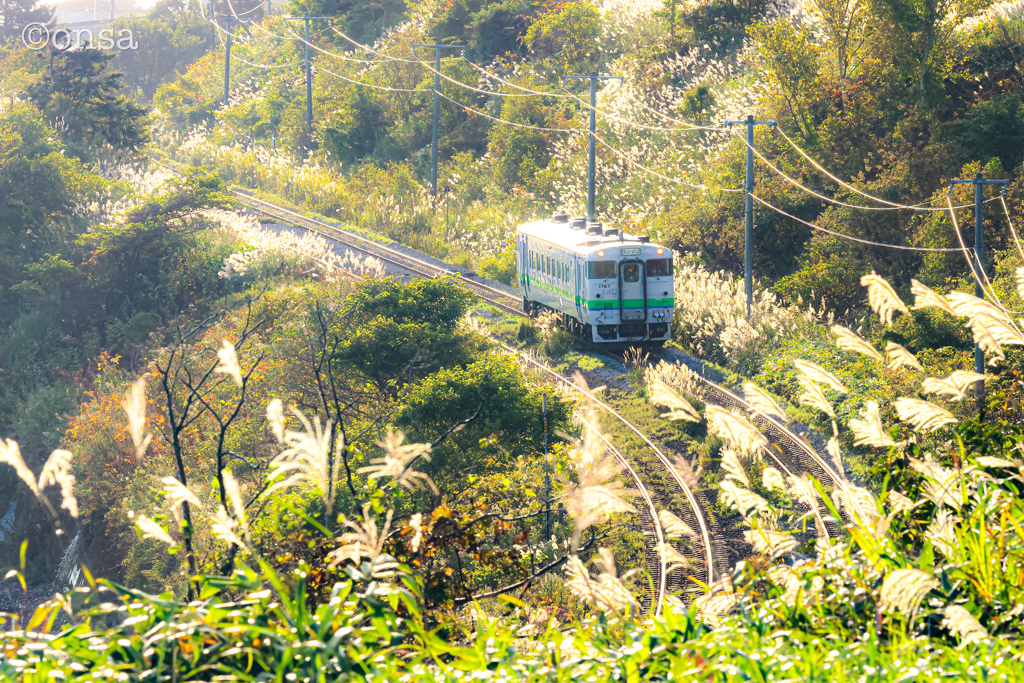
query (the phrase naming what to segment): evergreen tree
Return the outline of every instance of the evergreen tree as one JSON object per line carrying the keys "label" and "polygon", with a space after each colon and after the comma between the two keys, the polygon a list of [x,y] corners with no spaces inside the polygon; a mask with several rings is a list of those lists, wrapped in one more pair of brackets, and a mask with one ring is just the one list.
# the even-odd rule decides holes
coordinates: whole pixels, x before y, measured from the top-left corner
{"label": "evergreen tree", "polygon": [[44,7],[38,7],[36,0],[0,0],[0,41],[5,43],[18,38],[26,25],[36,22],[43,23],[49,23],[53,17],[50,10]]}
{"label": "evergreen tree", "polygon": [[29,86],[25,93],[44,113],[65,141],[84,146],[106,143],[120,149],[137,150],[147,141],[144,120],[146,110],[123,95],[122,74],[108,69],[108,64],[115,54],[96,50],[73,50],[63,51],[52,49],[49,68],[40,81]]}

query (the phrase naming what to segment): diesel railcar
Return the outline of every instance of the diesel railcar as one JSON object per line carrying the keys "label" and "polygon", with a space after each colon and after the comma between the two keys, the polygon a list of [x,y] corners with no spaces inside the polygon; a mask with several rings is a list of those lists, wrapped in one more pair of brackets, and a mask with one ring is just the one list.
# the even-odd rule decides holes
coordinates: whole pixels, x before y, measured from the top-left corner
{"label": "diesel railcar", "polygon": [[559,314],[564,327],[573,334],[596,343],[662,343],[670,338],[674,302],[673,279],[673,254],[669,248],[650,242],[649,237],[624,234],[621,230],[604,228],[601,223],[557,213],[550,218],[519,225],[516,236],[518,285],[525,312],[553,311]]}

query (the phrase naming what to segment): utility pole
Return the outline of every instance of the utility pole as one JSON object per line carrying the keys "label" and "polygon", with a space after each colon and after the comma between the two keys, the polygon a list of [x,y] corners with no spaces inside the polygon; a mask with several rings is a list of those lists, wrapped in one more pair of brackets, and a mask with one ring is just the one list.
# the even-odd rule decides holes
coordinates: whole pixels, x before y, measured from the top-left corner
{"label": "utility pole", "polygon": [[597,82],[603,79],[608,80],[617,79],[621,82],[623,78],[619,76],[603,76],[593,72],[588,76],[570,76],[566,79],[590,80],[590,100],[588,162],[588,188],[587,221],[591,222],[596,220],[595,199],[596,169],[596,104]]}
{"label": "utility pole", "polygon": [[331,17],[317,17],[306,16],[302,17],[286,18],[286,21],[304,21],[304,60],[306,95],[306,123],[307,135],[310,141],[310,146],[312,146],[312,136],[313,132],[312,121],[312,90],[311,67],[310,48],[311,44],[310,27],[310,21],[315,20],[331,20]]}
{"label": "utility pole", "polygon": [[461,45],[443,45],[413,44],[414,49],[418,47],[435,49],[434,70],[433,105],[430,184],[433,207],[436,211],[437,195],[438,146],[439,122],[439,99],[441,56],[441,49],[455,49],[464,50],[465,46]]}
{"label": "utility pole", "polygon": [[746,125],[747,129],[746,146],[745,205],[744,271],[744,283],[746,298],[746,313],[749,321],[751,313],[753,295],[752,278],[753,248],[753,216],[752,195],[754,187],[753,153],[754,127],[760,125],[769,125],[774,127],[777,123],[773,120],[765,121],[755,121],[753,115],[749,115],[745,121],[725,121],[725,125]]}
{"label": "utility pole", "polygon": [[209,0],[210,22],[210,30],[211,28],[210,39],[211,42],[210,47],[211,50],[215,49],[217,40],[216,35],[217,30],[214,0]]}
{"label": "utility pole", "polygon": [[[984,299],[984,289],[981,284],[984,276],[984,210],[983,187],[988,184],[1005,186],[1009,184],[1007,180],[985,180],[980,170],[973,179],[956,179],[951,182],[950,193],[956,184],[975,184],[975,235],[974,262],[971,266],[975,280],[975,297]],[[979,416],[983,415],[985,390],[983,380],[979,380],[975,385],[975,395],[976,409]],[[985,358],[981,346],[976,343],[974,357],[974,371],[978,374],[984,374]]]}
{"label": "utility pole", "polygon": [[231,34],[231,24],[233,17],[227,14],[226,19],[227,26],[225,40],[225,60],[224,83],[223,105],[227,107],[229,103],[230,89],[230,56],[232,35]]}
{"label": "utility pole", "polygon": [[545,391],[542,395],[543,442],[544,446],[545,468],[545,534],[544,539],[545,543],[551,536],[551,509],[550,502],[551,496],[550,477],[548,457],[548,430],[547,407],[547,396]]}

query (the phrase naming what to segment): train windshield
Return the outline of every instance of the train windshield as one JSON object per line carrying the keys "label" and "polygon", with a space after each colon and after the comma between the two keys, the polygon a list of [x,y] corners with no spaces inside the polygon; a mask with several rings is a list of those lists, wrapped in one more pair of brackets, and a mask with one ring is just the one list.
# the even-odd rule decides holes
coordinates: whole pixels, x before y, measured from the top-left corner
{"label": "train windshield", "polygon": [[672,259],[653,259],[646,262],[646,269],[649,277],[669,276],[673,274],[672,263]]}
{"label": "train windshield", "polygon": [[616,277],[616,264],[612,261],[591,261],[587,263],[588,269],[588,279],[612,279]]}
{"label": "train windshield", "polygon": [[640,266],[636,263],[630,263],[628,264],[624,264],[622,269],[623,281],[627,283],[634,283],[640,281]]}

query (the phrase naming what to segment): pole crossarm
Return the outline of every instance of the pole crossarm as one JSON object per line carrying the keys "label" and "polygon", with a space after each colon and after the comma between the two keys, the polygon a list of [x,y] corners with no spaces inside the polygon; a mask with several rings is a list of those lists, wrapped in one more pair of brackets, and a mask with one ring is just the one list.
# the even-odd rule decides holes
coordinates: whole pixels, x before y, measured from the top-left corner
{"label": "pole crossarm", "polygon": [[439,101],[441,58],[441,49],[456,49],[464,51],[465,45],[419,44],[413,43],[413,51],[417,48],[425,48],[434,49],[435,55],[433,71],[434,75],[432,125],[431,164],[430,185],[433,208],[437,209],[437,179],[438,157],[439,113]]}
{"label": "pole crossarm", "polygon": [[1009,184],[1010,181],[1006,180],[994,180],[979,178],[973,179],[956,179],[951,181],[950,193],[954,187],[951,186],[958,184],[997,184],[1005,186]]}
{"label": "pole crossarm", "polygon": [[566,76],[562,80],[590,80],[590,86],[588,162],[588,187],[587,220],[591,222],[596,220],[595,198],[596,194],[596,105],[597,83],[601,80],[618,80],[624,83],[624,78],[620,76],[608,75],[601,75],[594,72],[586,76]]}
{"label": "pole crossarm", "polygon": [[[745,120],[725,120],[721,123],[726,126],[741,125],[747,125],[749,121]],[[752,121],[753,125],[766,125],[774,127],[778,126],[776,120],[756,121]]]}
{"label": "pole crossarm", "polygon": [[734,125],[745,125],[747,129],[746,149],[746,169],[744,189],[745,195],[744,267],[744,286],[746,298],[746,309],[747,319],[750,320],[753,297],[752,273],[753,259],[753,201],[754,178],[753,157],[754,127],[759,126],[770,126],[774,128],[777,124],[775,120],[759,121],[755,120],[752,114],[742,121],[727,120],[722,123],[730,128]]}

